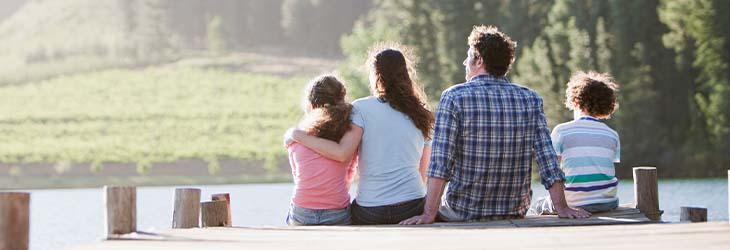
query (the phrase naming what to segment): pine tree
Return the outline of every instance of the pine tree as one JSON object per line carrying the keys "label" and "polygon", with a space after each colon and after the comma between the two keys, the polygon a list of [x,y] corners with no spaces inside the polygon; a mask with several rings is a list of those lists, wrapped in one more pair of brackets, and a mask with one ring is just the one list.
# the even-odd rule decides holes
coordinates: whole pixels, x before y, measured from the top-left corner
{"label": "pine tree", "polygon": [[728,63],[730,62],[730,27],[730,18],[726,14],[730,7],[725,1],[715,0],[679,0],[675,1],[662,1],[659,10],[660,20],[670,28],[669,32],[664,35],[663,40],[665,46],[674,49],[677,55],[676,62],[680,69],[690,74],[694,83],[694,102],[702,115],[699,120],[707,132],[710,145],[716,152],[713,165],[719,166],[730,161],[720,153],[726,150],[730,143],[730,75]]}

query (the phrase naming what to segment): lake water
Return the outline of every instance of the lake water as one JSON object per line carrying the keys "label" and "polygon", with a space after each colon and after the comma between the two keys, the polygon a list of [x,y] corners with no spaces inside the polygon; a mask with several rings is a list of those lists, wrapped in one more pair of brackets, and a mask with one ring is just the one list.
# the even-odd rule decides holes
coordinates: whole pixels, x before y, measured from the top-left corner
{"label": "lake water", "polygon": [[[102,189],[87,189],[31,190],[31,250],[61,249],[68,246],[92,243],[100,240],[104,236]],[[284,226],[284,218],[288,208],[292,184],[280,184],[193,186],[202,189],[202,199],[207,200],[213,193],[230,193],[231,199],[233,226]],[[728,188],[726,179],[714,179],[710,180],[668,180],[659,182],[660,208],[665,211],[663,221],[679,221],[679,206],[697,205],[708,208],[708,219],[712,221],[728,221]],[[174,187],[139,187],[137,191],[137,202],[138,230],[147,231],[170,228],[172,215]],[[621,203],[633,202],[633,182],[620,182],[618,195]],[[538,183],[533,183],[534,194],[533,199],[543,196],[547,193]]]}

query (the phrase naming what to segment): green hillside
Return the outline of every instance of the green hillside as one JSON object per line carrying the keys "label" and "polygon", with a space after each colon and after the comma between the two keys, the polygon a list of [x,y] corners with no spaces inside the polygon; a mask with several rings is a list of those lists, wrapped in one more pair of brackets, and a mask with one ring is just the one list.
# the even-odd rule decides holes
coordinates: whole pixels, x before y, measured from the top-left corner
{"label": "green hillside", "polygon": [[206,160],[211,168],[215,168],[219,159],[264,160],[273,167],[284,154],[280,138],[287,127],[295,124],[301,115],[299,104],[301,90],[307,81],[305,77],[284,78],[271,76],[189,68],[169,67],[133,71],[129,70],[113,70],[63,77],[20,85],[0,87],[0,140],[4,146],[0,148],[0,163],[92,163],[92,168],[107,162],[136,163],[142,171],[152,163],[194,158]]}

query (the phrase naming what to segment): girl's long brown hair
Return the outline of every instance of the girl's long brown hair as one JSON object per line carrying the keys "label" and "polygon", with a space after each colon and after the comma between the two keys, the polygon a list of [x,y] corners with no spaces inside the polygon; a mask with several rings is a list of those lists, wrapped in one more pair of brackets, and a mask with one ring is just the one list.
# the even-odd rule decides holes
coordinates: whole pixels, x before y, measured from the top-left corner
{"label": "girl's long brown hair", "polygon": [[336,77],[329,75],[322,75],[312,80],[307,86],[305,90],[305,105],[312,107],[300,124],[300,127],[312,135],[322,138],[338,142],[350,128],[352,105],[345,102],[346,90],[344,86]]}
{"label": "girl's long brown hair", "polygon": [[371,50],[368,63],[375,78],[371,90],[375,96],[385,100],[391,107],[407,115],[414,124],[422,133],[424,138],[431,139],[431,131],[434,125],[435,118],[433,114],[429,109],[426,96],[421,86],[414,80],[415,75],[410,73],[416,72],[411,68],[412,64],[404,54],[407,49],[400,45],[394,44],[380,44]]}

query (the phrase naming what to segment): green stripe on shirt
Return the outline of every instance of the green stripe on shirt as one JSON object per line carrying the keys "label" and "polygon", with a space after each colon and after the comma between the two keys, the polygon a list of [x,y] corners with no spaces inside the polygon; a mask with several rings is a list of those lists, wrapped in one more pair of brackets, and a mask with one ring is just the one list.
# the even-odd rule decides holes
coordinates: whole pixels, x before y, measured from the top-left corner
{"label": "green stripe on shirt", "polygon": [[566,182],[569,183],[583,183],[597,181],[605,181],[614,179],[614,177],[612,176],[607,175],[603,174],[590,174],[586,175],[566,176]]}

